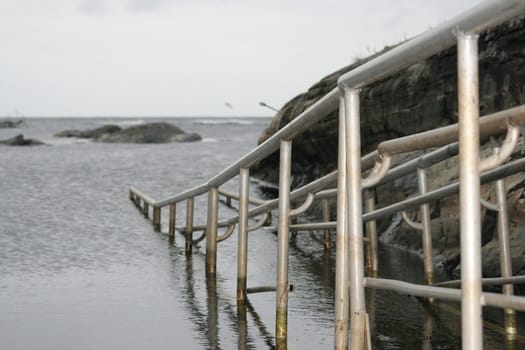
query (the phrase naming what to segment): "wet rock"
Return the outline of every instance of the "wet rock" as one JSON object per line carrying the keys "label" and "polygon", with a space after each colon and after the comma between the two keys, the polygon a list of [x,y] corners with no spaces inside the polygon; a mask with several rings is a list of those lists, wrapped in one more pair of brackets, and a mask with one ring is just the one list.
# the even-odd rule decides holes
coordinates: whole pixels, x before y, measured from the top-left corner
{"label": "wet rock", "polygon": [[199,134],[195,133],[187,133],[183,134],[179,134],[175,135],[174,140],[176,142],[193,142],[202,140],[202,138]]}
{"label": "wet rock", "polygon": [[19,134],[12,138],[10,138],[6,140],[0,140],[0,144],[2,144],[10,146],[28,146],[43,145],[44,143],[38,140],[34,139],[27,139],[21,134]]}
{"label": "wet rock", "polygon": [[57,137],[70,137],[87,138],[92,139],[97,142],[116,143],[157,143],[180,142],[188,142],[202,140],[201,136],[195,133],[186,133],[182,130],[174,125],[162,121],[157,123],[148,123],[133,126],[123,129],[116,125],[105,125],[96,129],[84,130],[64,130],[54,135]]}
{"label": "wet rock", "polygon": [[174,142],[176,136],[185,134],[183,130],[171,124],[163,122],[159,122],[157,123],[150,123],[133,126],[111,134],[104,134],[94,140],[98,142],[119,143],[163,143]]}
{"label": "wet rock", "polygon": [[105,134],[111,134],[123,130],[117,125],[113,125],[110,124],[97,128],[83,131],[79,130],[66,130],[59,132],[54,135],[56,137],[68,137],[89,138],[96,138],[100,137]]}
{"label": "wet rock", "polygon": [[23,125],[24,122],[21,120],[11,121],[13,120],[2,120],[4,121],[0,121],[0,128],[16,128],[22,125]]}

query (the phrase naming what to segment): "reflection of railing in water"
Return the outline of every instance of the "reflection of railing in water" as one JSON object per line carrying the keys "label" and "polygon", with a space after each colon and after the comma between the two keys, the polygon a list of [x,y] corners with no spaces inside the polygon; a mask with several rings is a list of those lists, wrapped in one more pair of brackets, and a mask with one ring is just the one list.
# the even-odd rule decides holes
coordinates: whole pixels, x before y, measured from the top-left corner
{"label": "reflection of railing in water", "polygon": [[[239,304],[236,311],[234,306],[229,302],[229,298],[221,296],[218,290],[217,280],[213,278],[207,278],[200,282],[205,283],[205,288],[200,287],[199,290],[206,289],[206,295],[205,300],[198,298],[196,294],[197,283],[194,277],[193,255],[185,257],[185,278],[177,278],[178,283],[184,281],[183,292],[179,295],[185,299],[185,305],[190,316],[190,318],[199,334],[206,336],[206,348],[211,349],[216,349],[227,348],[227,346],[221,345],[219,331],[220,327],[219,318],[220,313],[227,315],[230,322],[226,325],[231,328],[233,332],[238,334],[238,349],[247,349],[249,344],[255,343],[248,333],[248,312],[253,322],[265,343],[270,350],[276,347],[273,344],[273,337],[260,317],[248,301],[244,304]],[[174,266],[174,273],[179,270],[177,266]],[[175,249],[174,245],[170,244],[171,248]],[[198,304],[205,301],[205,305]],[[180,261],[175,261],[172,263],[177,263]],[[219,311],[219,303],[221,306]]]}
{"label": "reflection of railing in water", "polygon": [[[501,179],[510,174],[506,170],[524,171],[523,162],[518,161],[502,166],[516,146],[520,124],[525,124],[525,106],[520,106],[479,118],[477,34],[525,11],[525,0],[484,1],[471,10],[401,45],[349,72],[340,78],[337,87],[261,145],[202,185],[157,202],[135,188],[130,188],[130,197],[139,207],[142,201],[144,214],[149,215],[149,206],[153,208],[153,225],[159,229],[161,208],[170,206],[169,236],[174,236],[177,202],[186,201],[186,252],[191,251],[192,232],[200,230],[206,239],[206,273],[212,278],[216,273],[217,242],[228,235],[218,236],[218,229],[238,224],[238,250],[237,297],[241,304],[246,301],[246,276],[248,233],[252,227],[248,226],[248,219],[278,208],[278,241],[276,289],[276,344],[285,346],[287,337],[288,281],[288,242],[290,230],[336,228],[335,345],[337,349],[347,348],[349,331],[352,349],[364,349],[370,330],[364,294],[365,286],[372,286],[430,298],[461,300],[463,349],[482,349],[483,330],[480,316],[484,305],[502,306],[511,321],[513,310],[525,311],[525,298],[513,296],[509,282],[502,294],[482,293],[480,222],[480,173],[493,174],[498,188],[499,237],[502,242],[508,242],[508,227],[505,223],[506,207]],[[459,124],[384,142],[378,146],[378,151],[361,158],[359,89],[458,43],[458,90]],[[370,258],[367,264],[373,272],[377,270],[377,239],[373,222],[381,212],[405,210],[405,206],[420,206],[421,223],[407,222],[422,231],[426,285],[365,277],[362,223],[366,220]],[[420,196],[383,208],[374,210],[373,196],[366,194],[366,215],[362,213],[362,190],[373,188],[387,177],[392,157],[397,154],[443,146],[459,140],[459,184],[446,186],[440,190],[427,192],[424,169],[428,164],[417,163]],[[294,191],[290,192],[291,140],[330,112],[339,108],[339,170]],[[460,200],[461,264],[462,270],[461,291],[449,288],[433,286],[432,246],[428,222],[428,202],[448,191],[458,191]],[[280,149],[279,199],[265,202],[249,211],[249,170],[251,165]],[[290,225],[291,218],[303,212],[313,200],[325,198],[334,194],[338,197],[337,223]],[[219,186],[240,175],[239,215],[226,220],[218,221]],[[508,132],[500,150],[482,161],[479,154],[479,138]],[[207,225],[193,226],[193,199],[208,193]],[[502,276],[508,278],[512,273],[509,262],[510,254],[503,243],[501,250]],[[305,204],[294,210],[290,204],[306,198]],[[509,333],[516,332],[510,320],[506,327]],[[321,191],[333,187],[337,181],[337,192]],[[362,180],[362,171],[370,170],[369,176]],[[406,171],[400,166],[391,171]]]}

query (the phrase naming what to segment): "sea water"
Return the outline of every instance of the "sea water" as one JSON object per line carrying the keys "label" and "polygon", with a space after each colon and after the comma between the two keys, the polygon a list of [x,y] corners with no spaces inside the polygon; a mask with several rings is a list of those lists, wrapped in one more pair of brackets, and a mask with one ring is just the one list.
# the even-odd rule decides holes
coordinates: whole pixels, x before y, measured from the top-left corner
{"label": "sea water", "polygon": [[[184,251],[184,237],[178,233],[174,242],[167,237],[167,210],[162,211],[162,232],[155,232],[151,224],[128,199],[128,187],[134,185],[157,200],[203,183],[256,146],[258,136],[269,123],[269,119],[231,118],[28,118],[23,126],[17,129],[0,129],[0,140],[19,134],[44,141],[47,145],[31,147],[0,147],[0,349],[274,349],[275,297],[273,292],[250,295],[247,317],[238,316],[236,299],[236,234],[218,245],[216,281],[206,280],[204,268],[205,242],[199,243],[188,257]],[[291,239],[289,279],[295,290],[289,295],[288,346],[292,349],[327,349],[333,347],[334,253],[325,254],[323,248],[305,233]],[[459,349],[461,344],[458,305],[429,308],[418,299],[381,290],[368,290],[367,298],[374,349]],[[202,142],[163,144],[107,144],[72,138],[55,138],[54,133],[67,129],[91,129],[108,123],[129,126],[151,121],[165,121],[175,124],[187,132],[197,132],[203,136]],[[248,287],[275,285],[277,236],[265,229],[249,233]],[[384,277],[398,277],[408,281],[423,282],[423,267],[419,257],[383,247],[380,252],[380,274]],[[523,339],[509,340],[492,326],[485,329],[485,345],[490,349],[524,348]],[[206,196],[196,198],[195,224],[204,224],[206,216]],[[177,206],[177,226],[185,226],[185,202]],[[223,219],[237,214],[235,209],[221,205],[219,215]],[[253,182],[250,188],[251,196],[263,196]],[[231,190],[239,190],[234,180],[225,187]],[[498,309],[493,318],[494,323],[501,322]]]}

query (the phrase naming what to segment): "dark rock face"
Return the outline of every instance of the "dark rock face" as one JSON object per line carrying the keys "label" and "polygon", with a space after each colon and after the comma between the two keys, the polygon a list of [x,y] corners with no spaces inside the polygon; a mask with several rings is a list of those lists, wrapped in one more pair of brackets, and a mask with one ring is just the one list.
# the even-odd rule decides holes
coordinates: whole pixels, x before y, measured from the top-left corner
{"label": "dark rock face", "polygon": [[10,120],[2,120],[4,121],[0,121],[0,128],[16,128],[22,125],[24,122],[21,120],[14,121]]}
{"label": "dark rock face", "polygon": [[[455,46],[383,80],[361,90],[361,132],[363,153],[369,153],[381,141],[408,135],[457,122],[457,82],[456,51]],[[500,109],[519,105],[525,102],[525,17],[520,17],[480,36],[480,97],[481,115],[488,114]],[[335,169],[337,161],[337,111],[332,113],[293,141],[293,157],[292,174],[294,178],[293,187],[298,186]],[[372,58],[368,58],[332,73],[314,85],[306,92],[297,96],[284,105],[260,137],[260,144],[335,87],[338,77]],[[252,169],[253,175],[263,180],[276,183],[278,179],[278,154],[274,154]]]}
{"label": "dark rock face", "polygon": [[[457,82],[456,47],[444,51],[363,89],[361,93],[361,136],[363,154],[373,151],[381,141],[404,136],[457,122]],[[480,86],[480,108],[483,115],[525,103],[525,17],[521,16],[482,35],[479,42],[480,56],[479,76]],[[292,186],[297,187],[336,169],[337,165],[337,111],[332,113],[293,141]],[[451,271],[459,270],[459,207],[457,195],[431,204],[432,216],[432,228],[435,262]],[[525,274],[525,172],[506,179],[506,185],[512,234],[511,241],[514,274]],[[280,110],[260,137],[260,144],[335,87],[338,77],[362,63],[358,62],[329,75],[313,86],[306,92],[295,97]],[[402,222],[398,215],[378,223],[383,232],[382,241],[417,253],[421,252],[421,234]],[[495,213],[482,209],[483,243],[483,271],[486,276],[499,276],[499,263]],[[414,175],[408,177],[380,187],[375,191],[379,206],[384,206],[403,199],[418,191]],[[458,179],[456,158],[430,169],[429,179],[434,178],[431,189]],[[264,181],[278,183],[279,155],[274,154],[253,168],[252,175]],[[489,184],[482,187],[482,197],[494,201],[494,186]],[[525,147],[522,139],[519,148],[514,152],[513,158],[523,157]]]}
{"label": "dark rock face", "polygon": [[152,123],[133,126],[117,132],[109,134],[104,134],[96,139],[97,142],[120,143],[166,143],[175,141],[175,136],[184,133],[181,129],[171,124],[161,122],[159,123]]}
{"label": "dark rock face", "polygon": [[123,130],[119,126],[115,125],[104,125],[104,126],[97,128],[83,131],[79,130],[64,130],[54,135],[57,137],[68,137],[89,138],[96,138],[100,137],[105,134],[111,134]]}
{"label": "dark rock face", "polygon": [[0,140],[0,144],[4,144],[10,146],[26,146],[43,145],[44,143],[38,140],[32,139],[25,139],[23,135],[19,134],[12,138],[5,140]]}

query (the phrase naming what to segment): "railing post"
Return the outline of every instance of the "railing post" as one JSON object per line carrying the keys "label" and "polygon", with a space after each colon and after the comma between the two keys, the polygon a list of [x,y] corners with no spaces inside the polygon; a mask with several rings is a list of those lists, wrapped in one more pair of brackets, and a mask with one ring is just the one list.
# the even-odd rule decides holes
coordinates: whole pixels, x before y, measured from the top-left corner
{"label": "railing post", "polygon": [[[322,199],[321,203],[322,207],[322,216],[323,222],[329,222],[330,220],[330,209],[328,199],[324,198],[326,199]],[[331,241],[330,229],[325,229],[323,230],[324,236],[324,245],[325,253],[330,253]]]}
{"label": "railing post", "polygon": [[279,185],[279,196],[278,239],[277,266],[276,291],[276,338],[277,348],[286,348],[287,340],[287,323],[288,301],[288,291],[289,287],[288,278],[288,260],[290,199],[291,167],[291,149],[292,145],[291,141],[281,140],[280,147],[280,162]]}
{"label": "railing post", "polygon": [[153,212],[152,223],[154,227],[154,229],[160,231],[161,223],[161,208],[159,207],[155,207],[154,205],[153,210]]}
{"label": "railing post", "polygon": [[[367,265],[368,270],[374,275],[376,275],[378,270],[378,252],[377,229],[376,220],[371,220],[366,223],[366,231],[369,242],[368,246]],[[365,192],[365,202],[366,212],[371,212],[375,210],[375,194],[373,189],[366,189]]]}
{"label": "railing post", "polygon": [[145,217],[148,217],[149,215],[149,205],[144,199],[143,203],[144,201],[143,209],[143,213]]}
{"label": "railing post", "polygon": [[479,139],[479,106],[478,63],[478,35],[458,31],[458,98],[459,120],[459,157],[460,207],[461,291],[462,337],[462,350],[477,350],[483,348],[482,307],[481,302],[481,231],[480,216]]}
{"label": "railing post", "polygon": [[360,111],[359,90],[345,88],[346,142],[347,200],[349,240],[350,310],[351,350],[358,350],[364,349],[366,340],[367,322],[367,318],[365,304],[363,239],[362,203],[361,170]]}
{"label": "railing post", "polygon": [[249,169],[241,168],[240,170],[239,193],[239,212],[238,235],[238,248],[237,279],[237,298],[238,302],[244,303],[246,300],[247,274],[248,234],[248,221],[249,187]]}
{"label": "railing post", "polygon": [[[509,220],[507,206],[507,202],[505,186],[505,179],[500,179],[496,181],[496,192],[498,211],[498,234],[500,266],[501,274],[502,277],[512,277],[512,265],[509,238],[510,234],[509,229]],[[512,335],[517,333],[515,314],[515,310],[508,308],[504,308],[505,322],[505,328],[507,333]],[[512,284],[506,284],[501,288],[504,295],[512,295],[514,291]],[[493,153],[498,153],[500,149],[496,147]]]}
{"label": "railing post", "polygon": [[185,252],[186,254],[190,254],[192,252],[193,238],[194,205],[194,198],[188,198],[186,204],[186,216],[185,239]]}
{"label": "railing post", "polygon": [[338,138],[338,173],[337,212],[336,245],[335,298],[334,306],[335,316],[335,331],[334,348],[337,350],[344,350],[348,349],[349,316],[349,291],[348,282],[349,282],[348,257],[347,203],[346,176],[346,134],[345,107],[344,98],[340,96],[339,113]]}
{"label": "railing post", "polygon": [[[420,212],[422,228],[422,240],[424,260],[424,266],[426,283],[430,285],[433,284],[433,259],[432,236],[430,222],[430,208],[428,203],[420,205]],[[426,194],[428,191],[428,187],[427,174],[425,169],[418,168],[417,170],[419,193],[422,194]]]}
{"label": "railing post", "polygon": [[169,224],[168,233],[170,238],[174,238],[175,233],[176,219],[176,203],[172,203],[169,207]]}
{"label": "railing post", "polygon": [[207,218],[206,241],[206,274],[215,275],[216,271],[216,262],[217,258],[216,254],[217,248],[217,238],[218,216],[218,187],[210,187],[208,194],[208,209]]}

